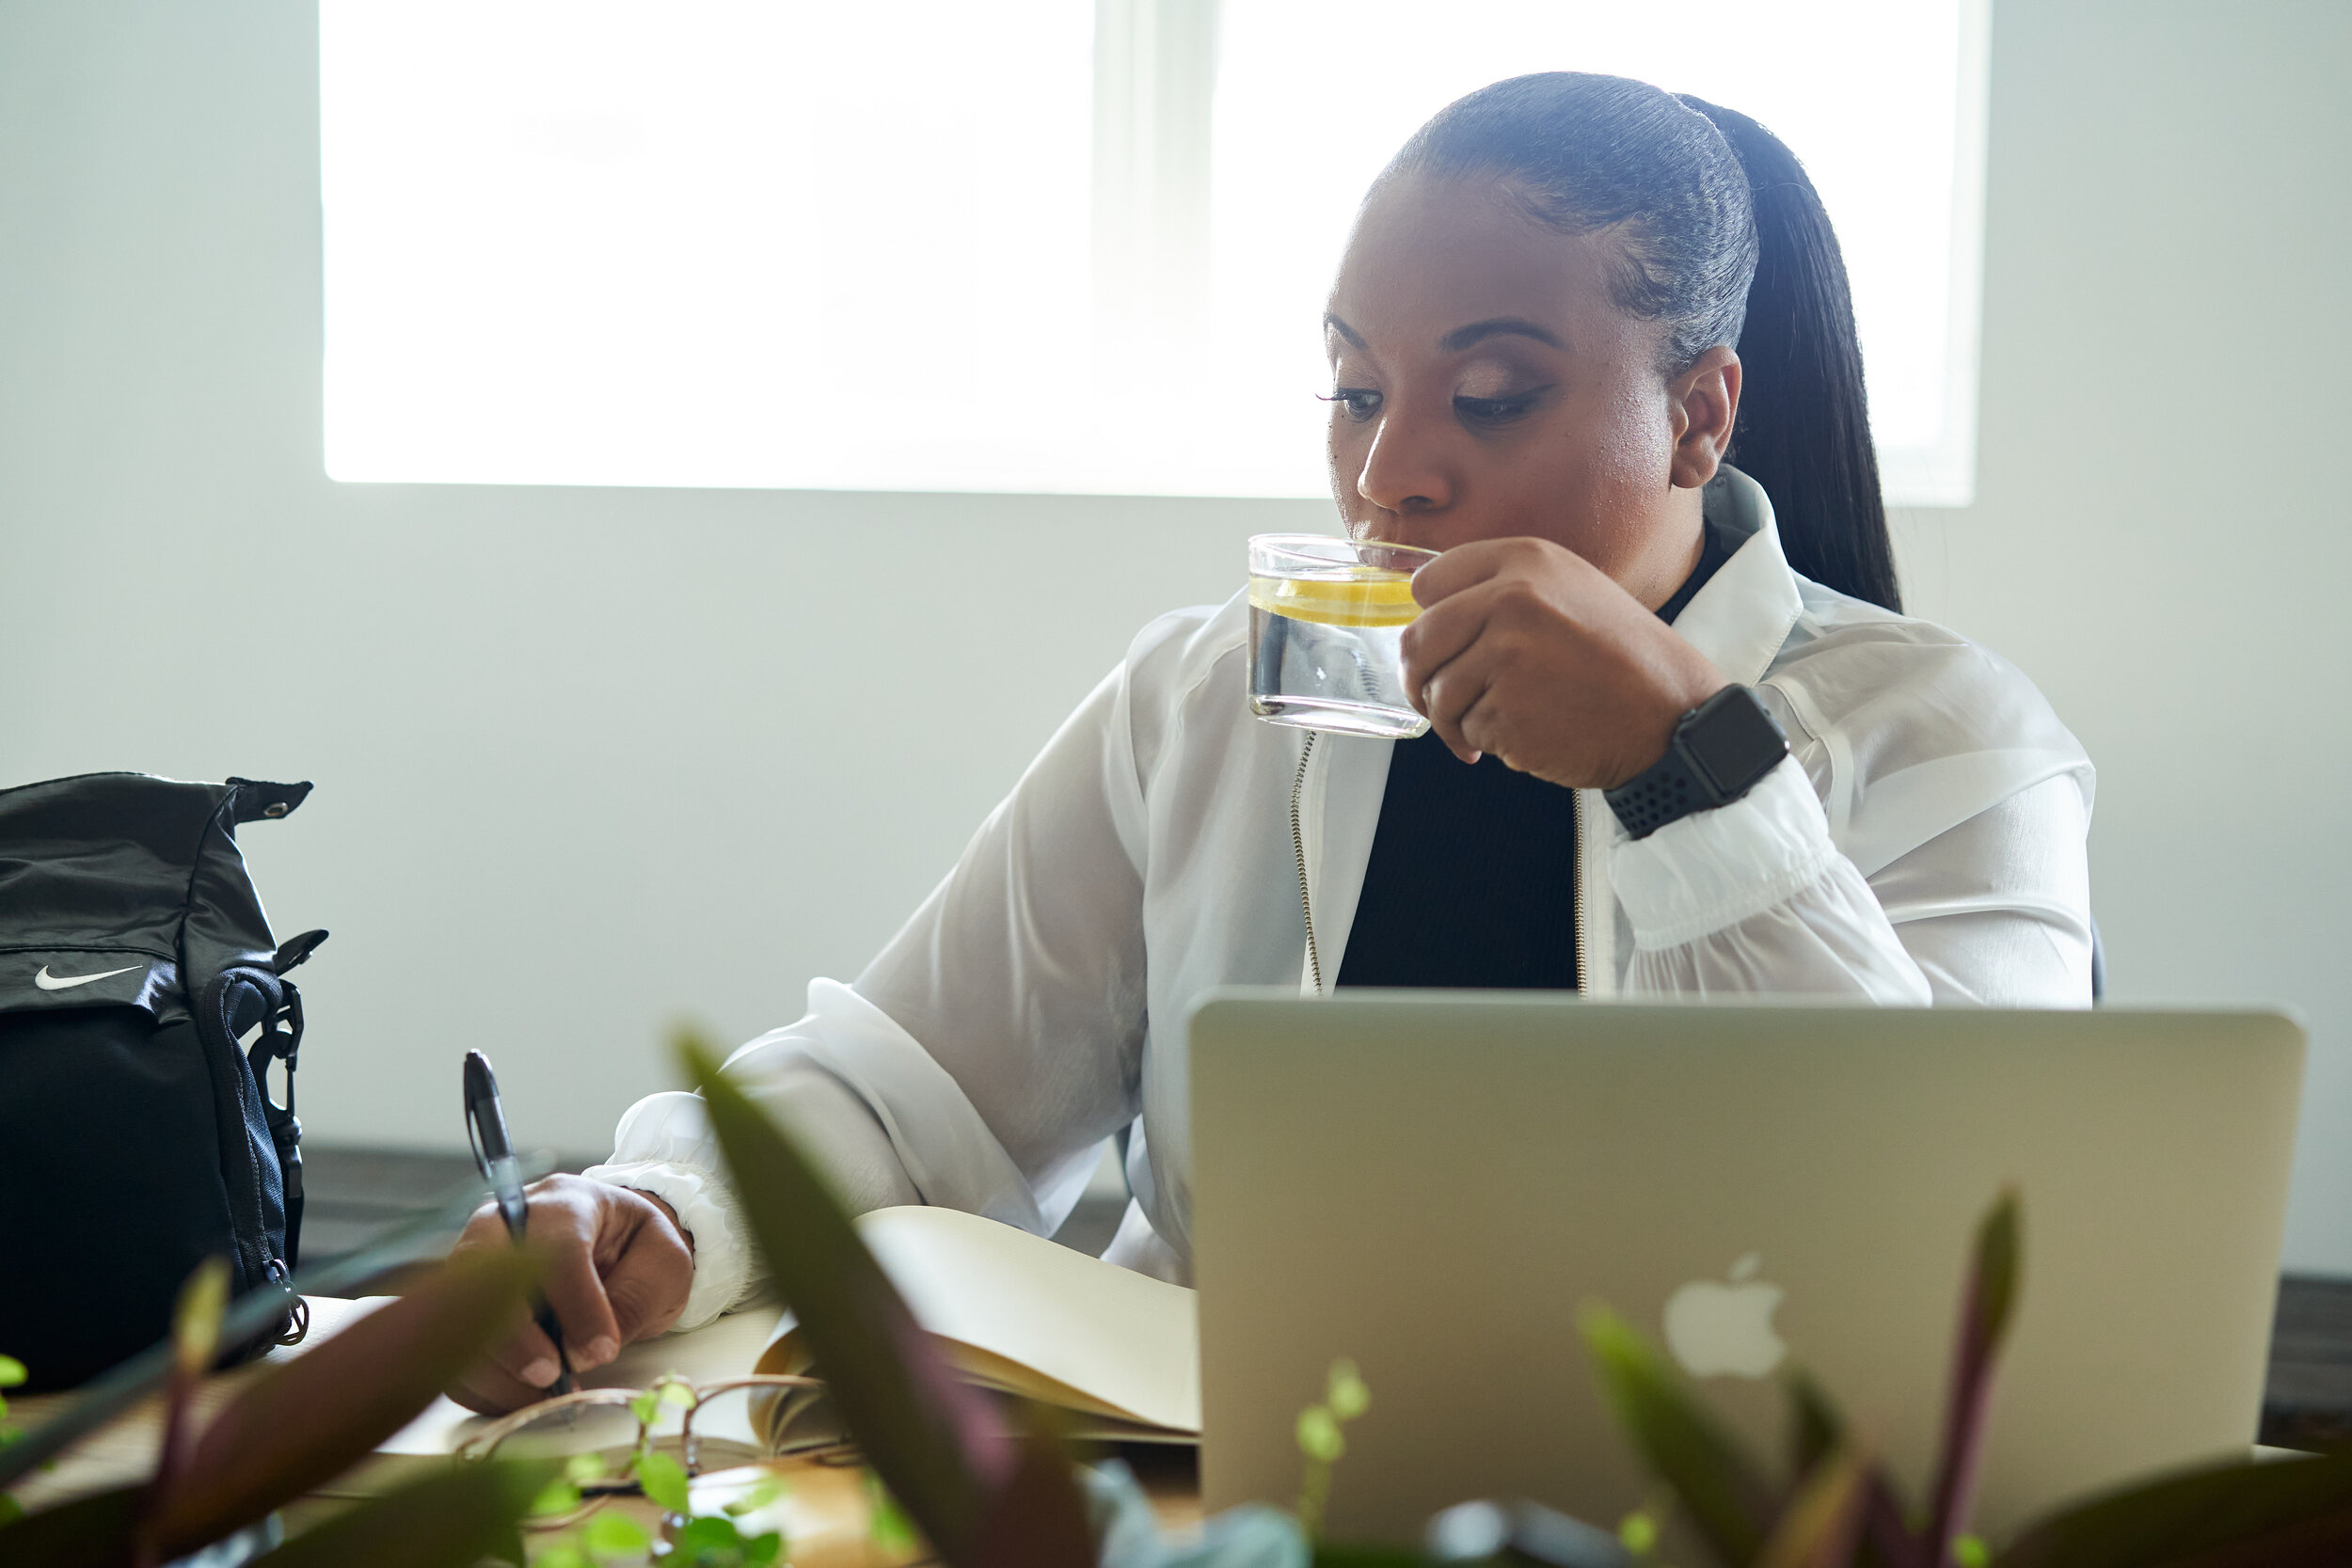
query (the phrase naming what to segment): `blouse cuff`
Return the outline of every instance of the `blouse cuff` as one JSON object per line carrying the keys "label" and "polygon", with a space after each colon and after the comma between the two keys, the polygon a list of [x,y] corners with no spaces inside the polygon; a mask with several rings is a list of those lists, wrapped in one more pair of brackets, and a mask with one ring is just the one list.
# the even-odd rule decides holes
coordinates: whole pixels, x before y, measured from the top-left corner
{"label": "blouse cuff", "polygon": [[586,1177],[657,1196],[669,1204],[692,1243],[694,1274],[687,1303],[673,1329],[679,1332],[702,1327],[749,1296],[755,1282],[749,1239],[733,1194],[724,1181],[713,1174],[666,1162],[646,1160],[595,1165],[583,1173]]}
{"label": "blouse cuff", "polygon": [[1803,768],[1785,759],[1740,800],[1673,821],[1640,841],[1615,828],[1610,867],[1613,884],[1632,926],[1637,950],[1660,950],[1684,945],[1740,922],[1794,895],[1821,877],[1836,855],[1823,809]]}

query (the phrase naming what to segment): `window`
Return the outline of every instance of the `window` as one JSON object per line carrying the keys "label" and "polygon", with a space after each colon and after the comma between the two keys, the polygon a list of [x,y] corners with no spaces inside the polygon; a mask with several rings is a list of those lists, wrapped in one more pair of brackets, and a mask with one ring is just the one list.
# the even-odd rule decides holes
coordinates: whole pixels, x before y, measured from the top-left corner
{"label": "window", "polygon": [[1630,74],[1736,106],[1772,125],[1806,161],[1838,227],[1852,276],[1890,501],[1964,504],[1972,489],[1986,0],[1691,0],[1670,10],[1579,0],[1036,0],[995,6],[918,0],[850,7],[734,0],[325,0],[322,11],[327,471],[341,481],[1323,496],[1320,307],[1356,200],[1411,129],[1461,91],[1527,70],[1586,69]]}

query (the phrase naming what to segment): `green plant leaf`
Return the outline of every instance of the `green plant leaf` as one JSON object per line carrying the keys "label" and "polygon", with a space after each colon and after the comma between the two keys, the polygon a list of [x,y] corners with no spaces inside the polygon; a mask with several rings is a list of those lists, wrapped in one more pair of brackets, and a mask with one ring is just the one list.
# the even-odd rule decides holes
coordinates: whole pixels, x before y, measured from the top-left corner
{"label": "green plant leaf", "polygon": [[707,1103],[709,1120],[730,1166],[740,1208],[850,1433],[924,1534],[950,1562],[961,1562],[987,1513],[991,1496],[1009,1480],[1018,1456],[996,1409],[958,1379],[859,1238],[845,1210],[795,1142],[720,1072],[716,1056],[690,1034],[676,1042],[686,1071]]}
{"label": "green plant leaf", "polygon": [[772,1531],[747,1540],[741,1535],[735,1522],[723,1515],[707,1515],[696,1517],[677,1531],[668,1555],[661,1560],[665,1568],[757,1568],[774,1561],[781,1550],[782,1535]]}
{"label": "green plant leaf", "polygon": [[1353,1360],[1343,1357],[1334,1361],[1327,1378],[1327,1402],[1333,1416],[1343,1421],[1356,1418],[1367,1411],[1371,1401],[1370,1391]]}
{"label": "green plant leaf", "polygon": [[1635,1510],[1625,1516],[1619,1523],[1616,1533],[1621,1544],[1637,1559],[1646,1560],[1655,1552],[1658,1545],[1660,1533],[1657,1520],[1645,1510]]}
{"label": "green plant leaf", "polygon": [[0,1354],[0,1388],[18,1386],[26,1382],[29,1374],[25,1366],[20,1361],[10,1356]]}
{"label": "green plant leaf", "polygon": [[723,1505],[723,1512],[738,1516],[765,1509],[786,1495],[787,1488],[780,1477],[769,1472],[752,1482],[747,1490],[735,1497]]}
{"label": "green plant leaf", "polygon": [[1819,1384],[1803,1368],[1792,1368],[1784,1377],[1783,1386],[1788,1401],[1790,1419],[1790,1473],[1801,1480],[1844,1442],[1846,1428],[1844,1417]]}
{"label": "green plant leaf", "polygon": [[872,1544],[886,1553],[899,1553],[915,1549],[920,1539],[915,1527],[878,1475],[869,1469],[865,1472],[866,1487],[868,1508],[868,1536]]}
{"label": "green plant leaf", "polygon": [[1338,1420],[1327,1406],[1317,1404],[1302,1410],[1296,1421],[1295,1433],[1298,1446],[1307,1458],[1325,1465],[1334,1463],[1345,1454],[1345,1441]]}
{"label": "green plant leaf", "polygon": [[[496,1462],[462,1464],[434,1472],[428,1478],[339,1513],[255,1561],[250,1568],[469,1568],[511,1538],[531,1502],[559,1471],[554,1462]],[[495,1322],[502,1332],[506,1319],[503,1313]]]}
{"label": "green plant leaf", "polygon": [[1613,1413],[1649,1467],[1673,1490],[1704,1539],[1730,1568],[1747,1568],[1764,1542],[1773,1515],[1772,1495],[1760,1467],[1750,1460],[1638,1332],[1604,1306],[1593,1305],[1581,1315],[1580,1323]]}
{"label": "green plant leaf", "polygon": [[2182,1471],[2101,1497],[2032,1525],[1994,1560],[1995,1568],[2309,1568],[2352,1562],[2352,1453],[2341,1453],[2261,1463],[2235,1461]]}
{"label": "green plant leaf", "polygon": [[1940,1451],[1931,1490],[1927,1546],[1931,1563],[1947,1562],[1955,1540],[1969,1528],[1981,1465],[1995,1363],[2015,1308],[2022,1270],[2021,1205],[2015,1188],[2004,1190],[1979,1225],[1958,1325]]}
{"label": "green plant leaf", "polygon": [[174,1370],[192,1378],[200,1378],[217,1358],[221,1322],[228,1301],[229,1268],[226,1259],[216,1256],[205,1258],[190,1275],[176,1301],[171,1329]]}
{"label": "green plant leaf", "polygon": [[1827,1456],[1808,1472],[1781,1513],[1755,1560],[1756,1568],[1849,1568],[1859,1540],[1867,1495],[1865,1464],[1850,1452],[1841,1449]]}
{"label": "green plant leaf", "polygon": [[501,1336],[535,1278],[536,1259],[524,1252],[501,1248],[456,1255],[408,1294],[371,1313],[311,1350],[263,1372],[207,1428],[155,1528],[167,1557],[192,1550],[319,1486],[363,1458],[429,1404],[477,1356]]}
{"label": "green plant leaf", "polygon": [[739,1550],[741,1538],[734,1521],[723,1514],[695,1516],[675,1533],[675,1545],[691,1554],[701,1551]]}
{"label": "green plant leaf", "polygon": [[650,1534],[633,1519],[624,1513],[605,1509],[590,1516],[581,1527],[580,1537],[582,1549],[591,1554],[602,1556],[620,1556],[645,1552],[651,1544]]}
{"label": "green plant leaf", "polygon": [[557,1479],[549,1483],[532,1502],[527,1513],[532,1517],[555,1517],[569,1513],[580,1506],[581,1495],[578,1487],[560,1474]]}
{"label": "green plant leaf", "polygon": [[636,1475],[645,1497],[671,1513],[685,1515],[691,1513],[690,1481],[678,1461],[660,1450],[649,1450],[636,1459]]}

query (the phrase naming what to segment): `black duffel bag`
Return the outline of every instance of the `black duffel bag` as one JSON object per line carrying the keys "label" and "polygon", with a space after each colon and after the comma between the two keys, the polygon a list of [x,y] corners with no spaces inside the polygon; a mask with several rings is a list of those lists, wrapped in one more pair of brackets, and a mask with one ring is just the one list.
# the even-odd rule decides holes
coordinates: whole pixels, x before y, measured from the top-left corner
{"label": "black duffel bag", "polygon": [[[179,1288],[205,1256],[227,1258],[234,1296],[284,1280],[296,1261],[301,1216],[299,1126],[292,1111],[292,1075],[303,1028],[300,995],[284,976],[326,936],[316,930],[276,944],[233,835],[240,825],[290,814],[312,787],[231,779],[219,785],[105,772],[0,790],[0,1351],[24,1363],[34,1389],[71,1386],[165,1337]],[[232,1358],[298,1334],[289,1313]],[[286,1063],[286,1104],[271,1101],[266,1073],[273,1058]]]}

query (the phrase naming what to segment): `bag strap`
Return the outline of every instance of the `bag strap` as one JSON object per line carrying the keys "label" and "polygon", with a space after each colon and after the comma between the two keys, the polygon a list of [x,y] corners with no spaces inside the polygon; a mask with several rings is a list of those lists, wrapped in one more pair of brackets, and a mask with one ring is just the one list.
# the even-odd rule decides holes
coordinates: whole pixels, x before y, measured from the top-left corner
{"label": "bag strap", "polygon": [[[263,1114],[278,1153],[286,1215],[286,1262],[290,1268],[298,1264],[300,1228],[304,1208],[300,1123],[295,1115],[294,1077],[304,1028],[303,1004],[297,986],[282,977],[307,960],[330,935],[324,927],[299,933],[278,946],[271,963],[280,980],[281,1002],[263,1019],[262,1031],[246,1055],[262,1100]],[[284,1062],[285,1098],[282,1106],[271,1099],[266,1071],[272,1058]]]}
{"label": "bag strap", "polygon": [[[300,990],[291,981],[279,981],[280,1003],[264,1014],[262,1030],[246,1054],[262,1101],[262,1111],[278,1159],[285,1216],[285,1262],[290,1268],[298,1265],[300,1231],[305,1204],[300,1143],[302,1129],[295,1112],[294,1074],[306,1024]],[[284,1098],[282,1105],[271,1096],[267,1069],[274,1059],[284,1063]]]}

